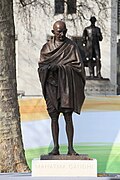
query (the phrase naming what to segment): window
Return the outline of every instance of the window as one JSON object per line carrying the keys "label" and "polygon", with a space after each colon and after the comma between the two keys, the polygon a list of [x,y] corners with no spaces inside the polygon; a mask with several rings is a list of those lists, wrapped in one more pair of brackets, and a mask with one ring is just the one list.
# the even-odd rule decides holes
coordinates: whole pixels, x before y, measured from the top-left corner
{"label": "window", "polygon": [[67,0],[67,14],[71,14],[76,13],[76,0]]}
{"label": "window", "polygon": [[66,0],[66,3],[65,0],[55,0],[55,14],[62,14],[66,12],[67,14],[71,14],[76,13],[76,0]]}
{"label": "window", "polygon": [[120,0],[118,0],[117,13],[117,33],[120,34]]}
{"label": "window", "polygon": [[64,12],[64,0],[55,0],[55,14],[63,14]]}

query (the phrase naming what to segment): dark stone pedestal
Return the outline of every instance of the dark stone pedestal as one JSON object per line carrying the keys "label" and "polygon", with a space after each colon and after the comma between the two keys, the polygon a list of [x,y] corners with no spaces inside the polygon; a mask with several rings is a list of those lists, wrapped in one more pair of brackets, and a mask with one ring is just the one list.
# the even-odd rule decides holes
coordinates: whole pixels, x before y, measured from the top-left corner
{"label": "dark stone pedestal", "polygon": [[72,155],[67,155],[61,154],[63,155],[41,155],[40,158],[42,160],[91,160],[91,158],[89,158],[87,154]]}

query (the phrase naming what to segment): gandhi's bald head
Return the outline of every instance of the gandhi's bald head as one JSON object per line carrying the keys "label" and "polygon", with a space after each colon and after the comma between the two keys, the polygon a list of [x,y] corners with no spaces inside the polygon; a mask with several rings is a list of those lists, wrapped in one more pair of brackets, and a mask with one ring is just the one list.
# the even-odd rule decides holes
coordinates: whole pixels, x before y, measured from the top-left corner
{"label": "gandhi's bald head", "polygon": [[67,31],[65,22],[61,21],[56,21],[53,26],[53,28],[52,32],[54,35],[56,40],[59,41],[64,41],[66,34]]}
{"label": "gandhi's bald head", "polygon": [[60,27],[60,28],[65,29],[66,29],[66,25],[65,22],[64,22],[60,20],[58,21],[56,21],[53,25],[53,30]]}

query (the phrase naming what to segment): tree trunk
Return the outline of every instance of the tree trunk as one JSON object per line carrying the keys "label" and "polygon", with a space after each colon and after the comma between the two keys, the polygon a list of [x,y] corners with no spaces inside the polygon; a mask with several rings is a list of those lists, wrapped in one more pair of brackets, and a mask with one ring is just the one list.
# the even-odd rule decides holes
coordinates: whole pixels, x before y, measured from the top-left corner
{"label": "tree trunk", "polygon": [[15,53],[15,29],[14,25],[13,8],[13,0],[0,0],[0,172],[24,172],[29,171],[29,169],[26,162],[25,157],[22,140],[21,130],[20,123],[20,118],[18,102],[17,95],[16,72]]}

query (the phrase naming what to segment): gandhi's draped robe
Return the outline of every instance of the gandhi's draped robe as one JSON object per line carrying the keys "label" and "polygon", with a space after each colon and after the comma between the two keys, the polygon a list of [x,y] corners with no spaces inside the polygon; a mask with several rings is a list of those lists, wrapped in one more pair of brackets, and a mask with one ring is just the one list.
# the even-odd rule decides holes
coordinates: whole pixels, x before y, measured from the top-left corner
{"label": "gandhi's draped robe", "polygon": [[[80,114],[81,108],[85,98],[84,92],[85,78],[85,73],[83,63],[77,46],[74,42],[67,38],[60,45],[56,47],[55,43],[54,38],[48,42],[43,46],[40,54],[40,58],[38,71],[40,80],[41,82],[43,94],[46,101],[49,99],[49,100],[52,105],[56,110],[56,111],[61,112],[63,108],[64,109],[70,109],[75,112],[79,114]],[[51,66],[53,66],[55,65],[57,66],[57,70],[55,71],[51,71]],[[47,105],[48,113],[49,111],[49,104],[47,101]]]}

